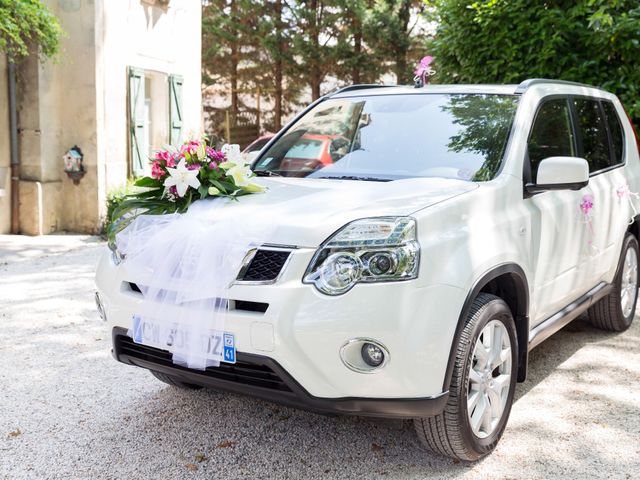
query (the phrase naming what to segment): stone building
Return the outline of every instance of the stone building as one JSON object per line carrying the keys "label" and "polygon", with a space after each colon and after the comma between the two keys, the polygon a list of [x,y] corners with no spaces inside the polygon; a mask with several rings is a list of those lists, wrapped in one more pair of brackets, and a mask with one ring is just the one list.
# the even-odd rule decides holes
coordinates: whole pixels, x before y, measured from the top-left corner
{"label": "stone building", "polygon": [[[7,60],[0,56],[0,233],[9,233],[13,219],[20,233],[34,235],[63,231],[98,233],[106,211],[106,195],[109,190],[124,185],[128,179],[146,172],[148,155],[155,149],[201,131],[201,0],[43,0],[58,18],[67,35],[62,40],[62,52],[58,62],[40,62],[35,52],[16,66],[17,158],[19,162],[18,203],[11,208],[10,149],[11,143]],[[76,184],[65,174],[63,157],[70,148],[77,145],[82,151],[85,174]]]}

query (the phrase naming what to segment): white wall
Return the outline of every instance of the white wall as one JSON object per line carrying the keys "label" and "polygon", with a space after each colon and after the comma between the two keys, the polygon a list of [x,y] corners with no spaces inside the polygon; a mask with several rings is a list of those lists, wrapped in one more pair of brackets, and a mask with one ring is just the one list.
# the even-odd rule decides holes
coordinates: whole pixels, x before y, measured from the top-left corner
{"label": "white wall", "polygon": [[[138,0],[96,0],[96,50],[97,54],[96,79],[98,121],[98,150],[101,206],[108,190],[122,185],[126,180],[128,156],[128,141],[127,118],[128,111],[127,92],[128,78],[126,68],[130,66],[167,74],[178,74],[184,76],[183,97],[183,136],[193,131],[197,136],[201,129],[201,0],[172,0],[166,9],[150,6]],[[105,215],[102,208],[100,214]]]}

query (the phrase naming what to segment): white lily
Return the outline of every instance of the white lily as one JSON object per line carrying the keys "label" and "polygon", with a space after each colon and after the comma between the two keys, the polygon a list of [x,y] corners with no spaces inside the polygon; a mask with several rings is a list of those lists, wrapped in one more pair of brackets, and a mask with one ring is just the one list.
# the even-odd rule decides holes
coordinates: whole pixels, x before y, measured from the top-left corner
{"label": "white lily", "polygon": [[240,150],[240,146],[237,144],[226,144],[222,146],[221,150],[225,155],[227,162],[239,165],[246,165],[247,163],[245,158],[242,154]]}
{"label": "white lily", "polygon": [[179,163],[176,168],[166,168],[170,176],[164,180],[164,186],[168,188],[172,186],[175,186],[179,197],[183,197],[190,186],[196,190],[201,184],[197,177],[199,170],[196,169],[192,170],[187,169],[184,157]]}
{"label": "white lily", "polygon": [[226,175],[233,178],[234,182],[236,186],[241,187],[248,185],[250,183],[250,179],[252,175],[252,172],[248,165],[244,164],[239,165],[235,165],[230,168],[226,171]]}
{"label": "white lily", "polygon": [[242,188],[246,191],[252,193],[261,193],[266,191],[266,187],[262,185],[255,183],[250,183],[245,186]]}

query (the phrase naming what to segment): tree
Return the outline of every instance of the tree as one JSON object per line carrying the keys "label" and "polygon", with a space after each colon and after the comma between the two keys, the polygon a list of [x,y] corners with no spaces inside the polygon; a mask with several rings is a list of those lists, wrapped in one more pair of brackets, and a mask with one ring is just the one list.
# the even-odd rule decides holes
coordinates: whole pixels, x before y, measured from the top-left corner
{"label": "tree", "polygon": [[0,0],[0,52],[4,52],[13,62],[27,55],[31,44],[39,44],[41,56],[55,58],[59,51],[60,45],[60,37],[64,34],[58,20],[47,7],[38,0]]}
{"label": "tree", "polygon": [[274,112],[273,129],[277,131],[281,128],[283,115],[289,110],[284,98],[286,92],[290,100],[294,100],[297,96],[297,91],[289,80],[295,76],[295,61],[291,45],[291,36],[292,32],[291,17],[288,13],[287,7],[282,0],[271,0],[263,4],[264,12],[260,24],[260,44],[262,51],[262,59],[261,64],[268,67],[264,70],[265,75],[262,83],[268,88],[264,88],[267,98],[273,98],[274,104]]}
{"label": "tree", "polygon": [[203,81],[207,84],[212,84],[223,81],[230,85],[231,110],[234,115],[239,111],[239,98],[240,84],[250,79],[256,66],[254,60],[259,41],[258,26],[259,17],[255,13],[258,7],[254,0],[215,0],[209,2],[203,11],[202,29],[203,43],[202,59],[203,71]]}
{"label": "tree", "polygon": [[640,4],[635,0],[503,0],[480,1],[462,0],[432,0],[438,26],[435,37],[428,46],[428,52],[436,57],[436,81],[462,83],[517,83],[527,78],[543,77],[568,80],[598,85],[617,94],[636,123],[640,125],[640,71],[636,66],[640,51]]}
{"label": "tree", "polygon": [[380,33],[376,28],[370,28],[374,0],[342,0],[339,5],[342,12],[342,17],[339,26],[341,33],[337,39],[336,63],[335,74],[337,78],[345,82],[354,84],[363,83],[375,83],[389,70],[388,61],[378,51],[373,48]]}
{"label": "tree", "polygon": [[341,34],[340,23],[342,16],[339,0],[294,0],[288,9],[294,20],[293,45],[295,49],[294,56],[297,60],[298,72],[311,88],[311,94],[313,101],[321,96],[321,85],[329,74],[334,72],[336,67],[339,38]]}
{"label": "tree", "polygon": [[413,66],[419,60],[418,50],[422,50],[426,36],[422,25],[423,21],[422,16],[426,7],[425,0],[377,0],[372,7],[367,27],[372,43],[372,47],[381,61],[390,62],[398,84],[411,83],[413,78]]}

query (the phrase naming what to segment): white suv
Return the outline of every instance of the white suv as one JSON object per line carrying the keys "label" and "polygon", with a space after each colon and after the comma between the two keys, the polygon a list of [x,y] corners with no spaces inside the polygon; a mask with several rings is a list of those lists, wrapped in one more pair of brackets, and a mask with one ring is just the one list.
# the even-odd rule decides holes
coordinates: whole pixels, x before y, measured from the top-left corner
{"label": "white suv", "polygon": [[419,88],[396,86],[350,86],[318,100],[267,143],[252,166],[267,191],[228,203],[225,209],[248,208],[256,217],[269,213],[276,223],[268,241],[248,253],[235,281],[227,289],[229,305],[224,328],[229,341],[221,366],[197,370],[175,364],[169,351],[130,333],[144,292],[117,252],[104,254],[97,271],[98,306],[113,334],[113,353],[117,361],[149,369],[162,381],[185,388],[210,387],[237,392],[318,412],[414,419],[419,439],[433,451],[459,459],[475,460],[492,451],[503,433],[512,404],[516,382],[526,379],[528,351],[584,312],[601,329],[624,332],[633,320],[638,290],[638,249],[637,194],[640,189],[640,161],[635,133],[617,97],[603,90],[581,84],[535,79],[516,86],[442,85]]}

